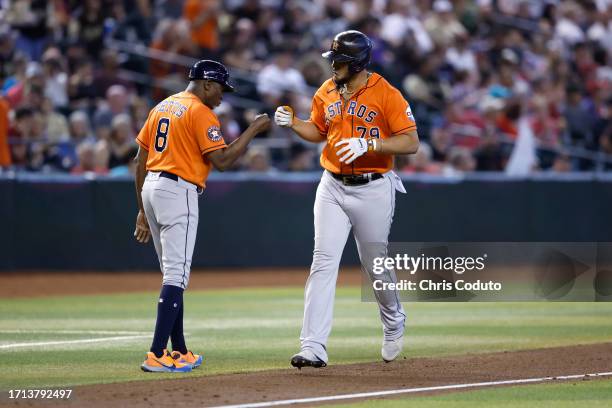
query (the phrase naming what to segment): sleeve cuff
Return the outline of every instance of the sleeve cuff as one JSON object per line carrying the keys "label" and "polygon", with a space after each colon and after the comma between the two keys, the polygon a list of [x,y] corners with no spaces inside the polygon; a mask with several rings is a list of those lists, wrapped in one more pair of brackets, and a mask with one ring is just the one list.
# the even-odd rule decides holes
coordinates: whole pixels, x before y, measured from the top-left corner
{"label": "sleeve cuff", "polygon": [[398,130],[394,132],[392,132],[392,136],[393,136],[409,131],[416,130],[417,128],[416,124],[414,124],[409,126]]}
{"label": "sleeve cuff", "polygon": [[139,146],[141,146],[144,150],[149,151],[149,147],[143,142],[138,138],[136,138],[136,142],[137,142]]}
{"label": "sleeve cuff", "polygon": [[206,154],[211,152],[217,150],[227,147],[227,144],[223,143],[225,144],[216,145],[203,150],[201,150],[201,154]]}

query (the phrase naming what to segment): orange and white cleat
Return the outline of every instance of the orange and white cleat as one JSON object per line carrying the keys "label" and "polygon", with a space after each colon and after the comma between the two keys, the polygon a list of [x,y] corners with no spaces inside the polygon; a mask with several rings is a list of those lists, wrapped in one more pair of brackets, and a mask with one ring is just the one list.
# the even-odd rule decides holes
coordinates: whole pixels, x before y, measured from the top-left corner
{"label": "orange and white cleat", "polygon": [[173,358],[171,354],[165,348],[163,355],[159,358],[152,352],[147,352],[147,357],[141,366],[141,369],[146,372],[190,372],[193,367],[189,364],[183,363]]}
{"label": "orange and white cleat", "polygon": [[174,360],[180,363],[185,364],[189,364],[193,369],[197,368],[202,364],[203,360],[202,355],[194,354],[192,351],[188,351],[186,354],[182,354],[178,351],[173,351],[171,355]]}

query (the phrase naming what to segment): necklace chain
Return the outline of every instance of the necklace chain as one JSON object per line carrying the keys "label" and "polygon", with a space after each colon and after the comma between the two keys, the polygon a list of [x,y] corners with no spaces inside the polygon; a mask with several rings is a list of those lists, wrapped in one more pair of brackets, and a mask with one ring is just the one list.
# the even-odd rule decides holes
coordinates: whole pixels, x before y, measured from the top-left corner
{"label": "necklace chain", "polygon": [[[348,88],[348,83],[344,83],[339,90],[339,92],[341,95],[352,94],[356,91],[355,90],[349,91]],[[366,84],[367,82],[367,81],[370,77],[372,75],[369,71],[366,78]]]}

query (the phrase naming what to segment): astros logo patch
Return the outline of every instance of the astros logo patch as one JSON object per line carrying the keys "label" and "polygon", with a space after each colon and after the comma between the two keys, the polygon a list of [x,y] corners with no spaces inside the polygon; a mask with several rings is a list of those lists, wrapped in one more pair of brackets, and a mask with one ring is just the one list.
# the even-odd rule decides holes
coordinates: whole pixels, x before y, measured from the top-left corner
{"label": "astros logo patch", "polygon": [[213,142],[217,142],[221,140],[222,138],[221,130],[216,126],[212,126],[208,128],[207,134],[209,139]]}

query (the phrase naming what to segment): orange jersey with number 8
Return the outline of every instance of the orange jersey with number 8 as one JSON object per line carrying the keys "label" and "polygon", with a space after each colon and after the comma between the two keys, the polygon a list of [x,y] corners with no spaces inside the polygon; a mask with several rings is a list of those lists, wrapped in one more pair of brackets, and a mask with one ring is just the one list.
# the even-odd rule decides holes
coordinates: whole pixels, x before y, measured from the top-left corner
{"label": "orange jersey with number 8", "polygon": [[314,95],[310,119],[322,135],[327,136],[327,142],[322,152],[320,162],[322,167],[333,173],[343,174],[385,173],[393,168],[393,156],[369,152],[358,158],[351,164],[341,163],[335,152],[339,149],[334,146],[339,140],[355,137],[385,139],[417,129],[416,124],[409,105],[398,90],[391,85],[379,74],[373,73],[368,79],[366,85],[347,100],[340,95],[332,79],[327,80]]}
{"label": "orange jersey with number 8", "polygon": [[220,124],[214,112],[200,101],[200,99],[190,92],[181,92],[165,99],[152,109],[136,140],[139,145],[148,152],[148,159],[146,165],[147,171],[167,171],[203,188],[213,164],[204,156],[213,151],[226,147],[220,128]]}

